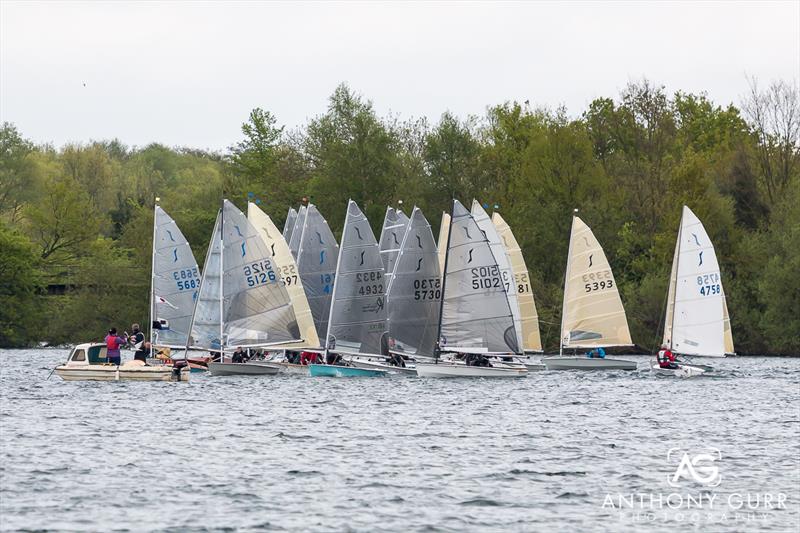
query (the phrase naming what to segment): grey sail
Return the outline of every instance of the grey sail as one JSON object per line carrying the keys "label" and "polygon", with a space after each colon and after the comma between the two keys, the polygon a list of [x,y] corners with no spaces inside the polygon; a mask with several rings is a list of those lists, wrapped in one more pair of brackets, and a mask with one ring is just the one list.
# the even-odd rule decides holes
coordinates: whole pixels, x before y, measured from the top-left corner
{"label": "grey sail", "polygon": [[304,227],[308,208],[305,206],[301,206],[296,217],[294,226],[290,234],[290,238],[287,239],[287,243],[294,258],[297,259],[302,237],[302,231]]}
{"label": "grey sail", "polygon": [[199,293],[201,278],[197,264],[189,244],[175,222],[160,206],[156,205],[155,210],[153,251],[152,315],[151,342],[159,346],[182,347],[186,346],[191,328],[191,319],[195,302]]}
{"label": "grey sail", "polygon": [[454,199],[450,228],[444,280],[441,325],[441,350],[469,352],[506,353],[519,353],[514,317],[510,307],[500,267],[494,256],[491,245],[468,210],[458,201]]}
{"label": "grey sail", "polygon": [[327,347],[341,353],[364,354],[385,354],[388,338],[388,320],[385,302],[386,280],[378,244],[367,219],[355,203],[350,199],[348,206],[333,293],[327,339]]}
{"label": "grey sail", "polygon": [[221,248],[220,225],[221,214],[218,213],[205,259],[200,287],[193,315],[191,331],[192,339],[187,345],[212,350],[220,350],[220,341],[222,317],[220,302],[220,252]]}
{"label": "grey sail", "polygon": [[223,206],[223,259],[224,281],[223,287],[224,305],[224,346],[264,346],[277,345],[301,340],[297,323],[290,298],[268,248],[255,228],[235,205],[225,199]]}
{"label": "grey sail", "polygon": [[313,204],[309,204],[307,210],[303,211],[303,226],[295,229],[294,237],[299,233],[299,248],[296,259],[298,269],[320,340],[325,339],[330,311],[331,297],[335,278],[339,247],[326,221]]}
{"label": "grey sail", "polygon": [[400,210],[388,206],[386,212],[379,242],[379,246],[385,273],[388,279],[390,279],[394,270],[394,264],[400,250],[402,240],[409,222],[408,217]]}
{"label": "grey sail", "polygon": [[291,241],[291,237],[297,220],[298,214],[294,208],[290,208],[287,215],[282,234],[287,244]]}
{"label": "grey sail", "polygon": [[501,238],[493,222],[479,202],[473,200],[471,213],[475,221],[489,242],[495,259],[499,267],[504,287],[507,293],[508,300],[515,324],[514,333],[516,337],[515,346],[522,346],[522,323],[516,285],[514,281],[514,274],[508,254]]}
{"label": "grey sail", "polygon": [[432,356],[436,342],[442,293],[440,270],[437,249],[430,225],[419,208],[415,207],[404,235],[396,261],[393,275],[388,284],[387,296],[390,337],[394,343],[391,350],[411,355]]}

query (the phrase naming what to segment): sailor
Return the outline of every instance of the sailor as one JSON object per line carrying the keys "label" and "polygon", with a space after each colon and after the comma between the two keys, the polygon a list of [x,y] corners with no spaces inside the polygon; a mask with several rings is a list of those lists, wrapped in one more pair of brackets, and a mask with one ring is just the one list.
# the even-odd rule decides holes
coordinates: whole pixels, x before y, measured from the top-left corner
{"label": "sailor", "polygon": [[121,361],[121,356],[120,347],[128,342],[127,332],[122,335],[124,336],[118,336],[116,328],[112,328],[108,331],[108,335],[105,337],[105,341],[107,348],[107,362],[117,365],[120,365]]}
{"label": "sailor", "polygon": [[303,351],[300,356],[300,365],[317,364],[317,352]]}
{"label": "sailor", "polygon": [[235,363],[244,363],[245,361],[245,356],[246,358],[244,351],[241,347],[237,347],[237,348],[232,355],[232,362]]}
{"label": "sailor", "polygon": [[606,355],[604,348],[600,347],[598,347],[591,350],[586,354],[587,358],[597,358],[604,359]]}
{"label": "sailor", "polygon": [[135,351],[134,356],[134,360],[139,360],[146,363],[147,357],[149,353],[149,346],[145,339],[145,335],[140,330],[140,325],[135,323],[131,325],[133,333],[129,339],[129,343],[132,344]]}
{"label": "sailor", "polygon": [[676,357],[667,346],[666,344],[663,344],[657,355],[657,360],[660,368],[672,369],[676,369],[680,368],[676,361]]}

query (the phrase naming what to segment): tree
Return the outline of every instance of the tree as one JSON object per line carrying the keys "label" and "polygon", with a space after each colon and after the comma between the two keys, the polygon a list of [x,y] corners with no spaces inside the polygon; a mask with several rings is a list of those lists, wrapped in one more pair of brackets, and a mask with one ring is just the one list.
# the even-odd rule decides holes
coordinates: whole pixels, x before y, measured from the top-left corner
{"label": "tree", "polygon": [[0,295],[0,347],[9,347],[22,346],[38,340],[40,323],[39,292],[41,288],[41,277],[37,267],[37,257],[29,240],[0,222]]}

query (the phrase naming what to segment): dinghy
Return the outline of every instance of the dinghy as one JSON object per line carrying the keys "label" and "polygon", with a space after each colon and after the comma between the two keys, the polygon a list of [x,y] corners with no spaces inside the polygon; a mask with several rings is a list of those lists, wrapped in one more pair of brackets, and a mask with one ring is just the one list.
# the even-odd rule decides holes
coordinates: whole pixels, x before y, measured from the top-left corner
{"label": "dinghy", "polygon": [[200,289],[192,320],[192,334],[195,346],[222,353],[222,361],[209,363],[209,370],[215,375],[252,374],[264,375],[277,373],[277,369],[257,362],[241,363],[225,362],[224,353],[230,347],[257,348],[289,346],[302,340],[301,334],[288,292],[280,277],[271,253],[255,228],[231,202],[224,200],[216,221],[203,272]]}
{"label": "dinghy", "polygon": [[[688,207],[684,205],[681,219],[671,272],[664,328],[663,345],[679,356],[722,357],[734,351],[730,325],[719,266],[713,245],[702,223]],[[694,369],[689,377],[713,370],[710,366],[678,361],[681,367]],[[685,376],[686,370],[661,368],[655,361],[650,368],[659,374]]]}
{"label": "dinghy", "polygon": [[[370,360],[374,359],[383,360],[388,352],[388,320],[385,302],[386,283],[385,274],[378,244],[367,219],[354,201],[349,200],[338,258],[327,330],[325,359],[329,361],[329,354],[337,354],[345,359],[357,357]],[[337,365],[308,365],[311,376],[374,376],[387,374],[385,370],[343,366],[338,370],[330,368]]]}
{"label": "dinghy", "polygon": [[487,366],[470,366],[454,361],[440,361],[440,354],[479,354],[484,356],[518,354],[521,348],[518,314],[513,313],[509,297],[510,272],[502,258],[498,261],[499,249],[493,246],[487,237],[493,230],[482,231],[472,214],[458,200],[454,200],[447,237],[441,300],[436,363],[416,364],[417,374],[422,377],[524,377],[528,370],[522,366],[510,367],[505,365]]}
{"label": "dinghy", "polygon": [[590,349],[618,346],[632,346],[626,315],[620,298],[616,282],[603,250],[589,227],[578,216],[573,216],[568,253],[562,313],[560,356],[545,357],[543,361],[548,370],[634,370],[638,367],[635,361],[612,358],[590,358],[586,356],[570,356],[562,354],[564,349]]}
{"label": "dinghy", "polygon": [[297,223],[292,234],[292,244],[297,243],[296,261],[301,282],[309,305],[320,342],[325,339],[330,314],[331,300],[339,251],[339,247],[326,221],[312,203],[305,207],[301,207]]}
{"label": "dinghy", "polygon": [[139,381],[188,381],[190,374],[189,367],[180,365],[171,366],[165,365],[146,366],[142,361],[128,361],[121,365],[107,364],[106,345],[101,343],[85,343],[75,346],[68,356],[66,363],[55,368],[55,373],[65,381],[118,381],[122,380]]}
{"label": "dinghy", "polygon": [[[394,266],[394,271],[388,285],[387,300],[389,320],[390,352],[400,355],[410,368],[419,357],[431,357],[435,349],[437,339],[442,290],[437,248],[430,225],[419,208],[414,207],[401,242]],[[408,367],[405,372],[401,368],[400,373],[416,373]]]}

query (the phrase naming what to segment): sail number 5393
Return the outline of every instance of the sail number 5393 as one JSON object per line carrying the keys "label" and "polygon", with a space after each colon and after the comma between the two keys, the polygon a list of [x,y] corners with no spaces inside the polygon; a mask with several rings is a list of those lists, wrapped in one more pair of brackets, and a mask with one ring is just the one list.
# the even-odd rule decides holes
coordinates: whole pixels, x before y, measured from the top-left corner
{"label": "sail number 5393", "polygon": [[606,289],[614,287],[614,282],[610,270],[605,270],[605,271],[583,274],[582,279],[584,282],[584,289],[587,294],[594,291]]}

